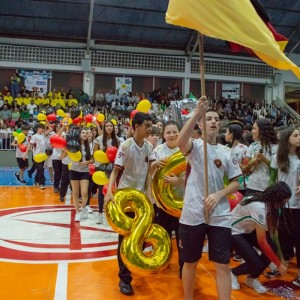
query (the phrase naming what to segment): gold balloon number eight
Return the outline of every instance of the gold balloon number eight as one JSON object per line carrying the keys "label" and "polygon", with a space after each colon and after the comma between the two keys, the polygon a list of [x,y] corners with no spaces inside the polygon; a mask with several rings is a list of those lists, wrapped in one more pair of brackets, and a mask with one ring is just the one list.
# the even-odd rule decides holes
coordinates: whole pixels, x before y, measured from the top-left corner
{"label": "gold balloon number eight", "polygon": [[164,176],[169,176],[173,173],[177,176],[179,176],[186,171],[186,160],[183,154],[179,151],[178,151],[169,157],[166,164],[155,172],[152,183],[152,191],[155,199],[159,206],[166,212],[171,215],[176,217],[180,217],[183,206],[183,197],[177,195],[171,185],[164,180]]}
{"label": "gold balloon number eight", "polygon": [[[154,213],[153,205],[146,195],[139,191],[129,188],[117,190],[114,194],[114,202],[110,201],[106,207],[106,213],[108,222],[113,229],[124,237],[120,250],[121,257],[124,263],[130,271],[141,276],[145,276],[157,273],[168,265],[171,253],[171,242],[168,234],[163,227],[157,224],[152,224]],[[143,243],[151,243],[153,250],[148,253],[143,251]],[[125,214],[130,211],[134,211],[135,215],[134,220]]]}

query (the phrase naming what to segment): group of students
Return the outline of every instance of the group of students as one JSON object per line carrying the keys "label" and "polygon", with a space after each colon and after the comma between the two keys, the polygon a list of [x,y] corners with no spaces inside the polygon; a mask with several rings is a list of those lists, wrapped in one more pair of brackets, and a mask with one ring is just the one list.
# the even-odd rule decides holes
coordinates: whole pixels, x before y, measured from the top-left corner
{"label": "group of students", "polygon": [[[99,217],[106,203],[113,200],[113,188],[133,188],[143,192],[152,200],[152,178],[156,170],[164,166],[167,162],[166,158],[179,150],[186,156],[187,166],[185,179],[172,174],[163,179],[177,188],[185,187],[183,207],[180,219],[170,216],[154,202],[156,213],[155,222],[163,226],[170,235],[175,229],[179,259],[180,275],[182,279],[185,300],[193,299],[196,277],[197,265],[202,256],[202,250],[207,236],[209,246],[209,259],[215,264],[217,293],[219,299],[230,299],[231,290],[241,289],[237,276],[247,275],[246,285],[260,293],[266,293],[265,287],[257,279],[272,261],[280,274],[285,274],[287,270],[286,255],[281,242],[287,230],[291,237],[293,251],[295,245],[298,273],[297,278],[292,282],[300,287],[300,159],[300,136],[298,128],[289,127],[280,132],[279,141],[271,123],[265,119],[258,120],[254,123],[252,131],[254,142],[248,147],[241,142],[243,126],[237,122],[230,123],[225,136],[227,147],[217,142],[220,124],[218,112],[208,109],[207,99],[203,96],[199,99],[197,107],[189,121],[180,129],[177,123],[171,120],[165,123],[159,122],[154,126],[150,115],[140,112],[136,113],[132,120],[131,136],[124,141],[117,137],[114,126],[110,121],[104,122],[101,132],[95,131],[93,140],[88,137],[94,133],[88,133],[89,129],[81,128],[79,141],[81,146],[82,160],[77,163],[72,163],[68,176],[71,182],[74,204],[76,211],[75,222],[87,217],[89,205],[88,198],[93,185],[88,170],[88,165],[94,162],[92,153],[98,149],[105,150],[109,146],[119,147],[109,180],[106,195],[102,194],[102,186],[98,186]],[[118,244],[119,286],[121,294],[130,295],[134,293],[131,283],[132,275],[123,262],[120,253],[120,246],[124,237],[120,235]],[[227,197],[238,190],[246,196],[231,212]],[[238,266],[230,270],[229,265],[232,249],[245,260]],[[204,140],[196,137],[199,133],[198,125],[202,130],[203,118],[206,123],[206,131],[207,161],[204,160]],[[208,183],[208,193],[206,196],[204,180],[203,163],[207,163]],[[81,214],[79,208],[79,192],[82,198]],[[133,217],[133,212],[126,212],[129,216]],[[62,163],[67,156],[62,155]],[[286,224],[292,225],[285,229]]]}

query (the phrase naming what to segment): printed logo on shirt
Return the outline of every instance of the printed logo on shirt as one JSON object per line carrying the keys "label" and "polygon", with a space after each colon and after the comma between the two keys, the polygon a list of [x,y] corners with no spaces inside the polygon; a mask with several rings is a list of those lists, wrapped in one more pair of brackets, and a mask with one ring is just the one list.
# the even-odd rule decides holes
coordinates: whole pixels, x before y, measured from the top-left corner
{"label": "printed logo on shirt", "polygon": [[235,157],[232,159],[232,163],[235,165],[239,164],[238,163],[238,159],[239,158]]}
{"label": "printed logo on shirt", "polygon": [[258,216],[260,221],[264,220],[263,219],[263,215],[259,214],[261,215]]}

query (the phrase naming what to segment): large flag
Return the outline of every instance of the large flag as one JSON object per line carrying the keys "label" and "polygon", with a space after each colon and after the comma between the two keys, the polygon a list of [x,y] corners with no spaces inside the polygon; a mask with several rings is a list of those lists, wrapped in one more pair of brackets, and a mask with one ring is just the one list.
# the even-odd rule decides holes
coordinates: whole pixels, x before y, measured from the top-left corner
{"label": "large flag", "polygon": [[170,24],[181,26],[193,29],[200,32],[205,35],[238,44],[251,49],[262,61],[275,68],[285,70],[291,70],[300,80],[300,69],[291,61],[287,58],[276,41],[272,33],[264,22],[257,13],[254,7],[249,0],[229,0],[225,1],[217,0],[170,0],[166,16],[166,22]]}

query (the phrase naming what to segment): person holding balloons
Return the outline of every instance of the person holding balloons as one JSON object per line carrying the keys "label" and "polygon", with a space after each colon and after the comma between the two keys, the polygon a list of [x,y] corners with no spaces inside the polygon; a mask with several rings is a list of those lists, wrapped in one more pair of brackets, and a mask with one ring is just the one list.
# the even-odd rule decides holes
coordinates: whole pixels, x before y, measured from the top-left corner
{"label": "person holding balloons", "polygon": [[[74,205],[76,212],[74,220],[75,222],[79,222],[83,219],[88,219],[88,213],[86,205],[88,198],[89,178],[90,180],[89,169],[89,164],[94,162],[91,151],[89,143],[86,129],[82,129],[74,126],[67,134],[67,144],[66,148],[69,156],[72,161],[70,169],[70,180],[72,188],[72,192]],[[80,215],[79,198],[80,193],[82,198],[82,209]]]}
{"label": "person holding balloons", "polygon": [[[110,121],[105,121],[103,125],[103,134],[97,137],[95,141],[94,149],[94,153],[99,150],[106,152],[107,148],[112,146],[118,148],[120,144],[120,140],[117,136],[114,128],[114,124]],[[97,216],[97,224],[99,224],[103,223],[103,217],[104,199],[104,195],[102,191],[103,187],[103,185],[98,185],[99,188],[98,193],[98,201],[99,213]],[[96,161],[96,167],[97,167],[102,163]]]}
{"label": "person holding balloons", "polygon": [[[150,164],[155,161],[152,145],[146,139],[151,132],[152,122],[151,116],[142,112],[137,112],[132,119],[133,136],[125,141],[121,144],[117,153],[113,170],[110,177],[106,195],[105,194],[104,201],[106,205],[108,201],[113,200],[113,188],[116,184],[118,189],[121,188],[132,188],[145,193],[151,198],[151,179]],[[119,277],[120,279],[119,284],[120,292],[125,295],[132,295],[134,292],[131,284],[132,278],[131,273],[125,265],[121,257],[120,248],[124,237],[119,235],[118,251]],[[132,212],[125,213],[132,218],[134,217],[134,213]]]}
{"label": "person holding balloons", "polygon": [[23,154],[27,149],[27,148],[29,141],[28,136],[29,126],[25,125],[22,125],[22,132],[17,135],[14,140],[11,144],[11,146],[17,146],[16,149],[16,158],[19,169],[19,171],[15,173],[15,176],[18,181],[24,184],[28,184],[27,183],[24,178],[24,172],[28,167],[28,156],[26,155],[24,160],[23,158]]}
{"label": "person holding balloons", "polygon": [[[163,137],[166,142],[157,146],[154,150],[155,156],[157,160],[151,164],[151,172],[154,173],[158,169],[164,167],[167,161],[167,158],[179,150],[177,145],[177,141],[179,133],[179,126],[174,120],[169,120],[164,124],[163,133]],[[162,226],[168,233],[171,239],[172,237],[172,231],[175,230],[177,249],[178,247],[179,238],[178,235],[179,220],[178,218],[167,213],[161,208],[160,208],[158,203],[155,204],[158,206],[157,212],[157,216],[156,223]],[[170,174],[169,176],[165,176],[164,181],[171,185],[172,187],[181,189],[182,191],[184,186],[185,176],[177,176],[174,174]],[[179,259],[179,277],[182,278],[182,272],[183,264]]]}
{"label": "person holding balloons", "polygon": [[[35,184],[36,186],[40,186],[41,189],[45,189],[45,183],[46,179],[44,173],[44,162],[47,157],[45,153],[46,147],[45,128],[45,124],[38,123],[37,126],[37,132],[31,138],[26,151],[22,156],[23,159],[26,160],[27,154],[31,147],[32,147],[34,164],[34,169],[36,169]],[[53,129],[51,129],[47,128],[46,133],[47,134]],[[33,174],[28,172],[30,179],[32,175]]]}

